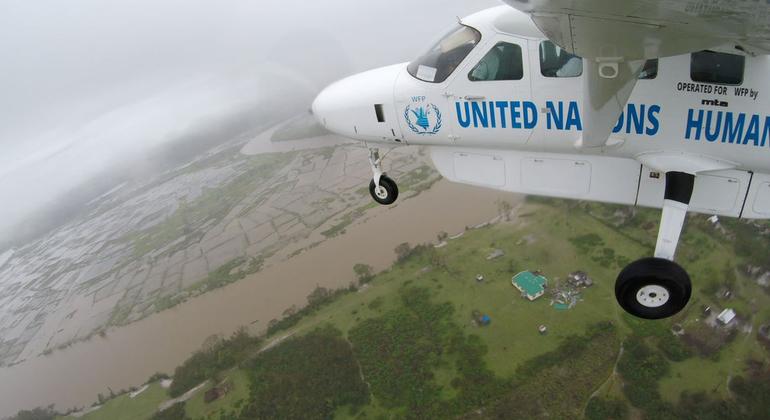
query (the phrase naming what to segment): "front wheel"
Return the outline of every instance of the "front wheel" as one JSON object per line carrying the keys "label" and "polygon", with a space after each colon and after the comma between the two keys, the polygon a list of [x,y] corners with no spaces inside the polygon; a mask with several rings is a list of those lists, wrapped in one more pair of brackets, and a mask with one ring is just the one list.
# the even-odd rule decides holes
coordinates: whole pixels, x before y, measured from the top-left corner
{"label": "front wheel", "polygon": [[634,316],[647,319],[660,319],[669,317],[681,311],[689,301],[691,294],[691,282],[688,274],[681,266],[674,262],[666,259],[649,257],[641,259],[633,262],[624,268],[617,277],[615,288],[616,299],[622,308]]}
{"label": "front wheel", "polygon": [[376,186],[374,180],[370,181],[369,189],[371,197],[378,203],[384,205],[389,205],[395,202],[398,196],[398,189],[396,183],[391,179],[385,175],[382,175],[379,180],[379,187]]}

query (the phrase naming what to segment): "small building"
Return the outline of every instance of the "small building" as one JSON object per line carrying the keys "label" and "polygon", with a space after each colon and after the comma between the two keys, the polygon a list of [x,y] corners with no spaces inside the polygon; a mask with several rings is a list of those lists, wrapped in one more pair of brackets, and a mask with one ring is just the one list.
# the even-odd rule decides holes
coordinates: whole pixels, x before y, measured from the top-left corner
{"label": "small building", "polygon": [[538,331],[541,335],[545,335],[547,332],[547,327],[544,325],[542,324],[538,326]]}
{"label": "small building", "polygon": [[482,282],[484,281],[484,276],[481,274],[477,274],[475,278],[477,282],[481,283]]}
{"label": "small building", "polygon": [[736,316],[736,314],[733,309],[724,309],[717,317],[718,321],[719,321],[724,325],[726,325],[730,323]]}
{"label": "small building", "polygon": [[521,295],[531,301],[533,301],[543,295],[547,284],[547,280],[544,276],[527,271],[516,274],[512,279],[512,285],[518,289],[523,294]]}
{"label": "small building", "polygon": [[491,321],[491,318],[487,315],[485,314],[481,316],[480,324],[483,326],[489,325]]}
{"label": "small building", "polygon": [[591,287],[593,284],[593,280],[585,272],[581,271],[576,271],[571,273],[567,276],[567,280],[569,284],[575,287]]}

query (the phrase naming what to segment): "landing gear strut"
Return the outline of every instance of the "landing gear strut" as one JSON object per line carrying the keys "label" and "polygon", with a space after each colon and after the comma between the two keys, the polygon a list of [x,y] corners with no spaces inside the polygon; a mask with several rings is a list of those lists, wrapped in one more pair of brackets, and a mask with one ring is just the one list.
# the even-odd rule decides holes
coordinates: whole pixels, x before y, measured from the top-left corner
{"label": "landing gear strut", "polygon": [[644,258],[631,263],[622,270],[616,279],[615,290],[616,298],[621,306],[628,312],[640,318],[651,319],[667,318],[677,313],[686,306],[691,295],[691,282],[688,274],[682,267],[673,261],[680,234],[684,223],[692,192],[695,178],[693,175],[679,172],[667,172],[666,178],[665,196],[654,257]]}
{"label": "landing gear strut", "polygon": [[398,197],[398,189],[396,183],[381,171],[381,158],[379,154],[379,150],[375,148],[369,148],[369,159],[373,174],[373,178],[370,182],[369,187],[370,196],[378,203],[384,205],[389,205],[395,202]]}

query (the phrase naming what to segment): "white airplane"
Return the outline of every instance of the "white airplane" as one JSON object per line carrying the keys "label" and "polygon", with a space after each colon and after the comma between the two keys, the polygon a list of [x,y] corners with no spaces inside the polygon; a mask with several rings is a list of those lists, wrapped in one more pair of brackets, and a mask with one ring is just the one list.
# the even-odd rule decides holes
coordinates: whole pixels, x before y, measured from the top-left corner
{"label": "white airplane", "polygon": [[620,306],[633,315],[649,319],[667,318],[684,308],[692,294],[689,274],[673,260],[687,211],[760,220],[770,218],[770,56],[770,0],[582,0],[506,0],[506,4],[466,17],[415,60],[354,75],[330,85],[317,96],[311,109],[320,124],[334,133],[365,142],[369,148],[373,177],[369,189],[377,203],[392,204],[398,196],[397,184],[382,172],[378,145],[429,145],[434,166],[450,181],[527,194],[663,208],[654,256],[633,262],[620,272],[614,289]]}

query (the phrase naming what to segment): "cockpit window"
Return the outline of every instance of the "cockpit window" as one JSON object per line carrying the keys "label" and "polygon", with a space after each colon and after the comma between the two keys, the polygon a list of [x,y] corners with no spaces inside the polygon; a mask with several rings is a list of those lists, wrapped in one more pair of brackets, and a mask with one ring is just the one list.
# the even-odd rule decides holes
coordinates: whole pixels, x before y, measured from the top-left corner
{"label": "cockpit window", "polygon": [[577,77],[582,75],[583,67],[582,59],[562,49],[550,41],[543,41],[540,45],[539,50],[541,70],[541,74],[546,77]]}
{"label": "cockpit window", "polygon": [[521,47],[515,44],[504,42],[499,42],[489,51],[471,71],[468,76],[470,81],[487,81],[520,80],[523,78],[523,71],[522,52]]}
{"label": "cockpit window", "polygon": [[452,29],[448,34],[443,37],[424,54],[408,65],[407,69],[410,74],[420,80],[433,83],[440,83],[446,80],[463,60],[480,41],[481,35],[477,30],[467,26],[461,25]]}

